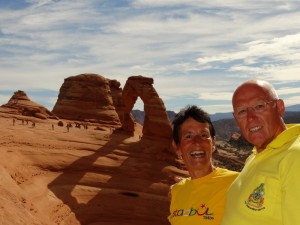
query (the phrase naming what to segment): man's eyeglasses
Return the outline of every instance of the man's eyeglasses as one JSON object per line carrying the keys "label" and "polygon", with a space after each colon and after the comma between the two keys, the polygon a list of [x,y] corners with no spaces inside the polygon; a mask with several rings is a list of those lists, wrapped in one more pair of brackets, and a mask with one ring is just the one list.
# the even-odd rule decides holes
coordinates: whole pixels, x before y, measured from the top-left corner
{"label": "man's eyeglasses", "polygon": [[[264,112],[269,104],[274,102],[278,100],[270,100],[272,101],[264,102],[266,101],[261,101],[257,102],[251,106],[247,107],[247,106],[238,107],[235,109],[234,110],[233,114],[238,118],[245,118],[247,116],[248,110],[249,108],[253,110],[253,111],[257,113]],[[272,107],[274,107],[273,105]]]}

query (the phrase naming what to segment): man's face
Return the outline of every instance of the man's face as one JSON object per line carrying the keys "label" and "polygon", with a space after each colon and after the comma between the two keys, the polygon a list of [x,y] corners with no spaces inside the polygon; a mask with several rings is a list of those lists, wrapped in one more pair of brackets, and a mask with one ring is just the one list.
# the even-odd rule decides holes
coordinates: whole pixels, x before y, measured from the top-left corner
{"label": "man's face", "polygon": [[212,152],[214,151],[215,141],[211,136],[208,123],[201,123],[197,121],[192,118],[189,118],[181,125],[179,134],[180,141],[178,146],[178,151],[180,151],[183,159],[191,175],[191,171],[206,169],[211,167],[212,161]]}
{"label": "man's face", "polygon": [[[281,110],[277,107],[284,107],[281,100],[270,101],[274,99],[268,98],[266,93],[263,88],[257,85],[249,84],[241,87],[236,91],[233,98],[233,102],[234,114],[236,120],[245,139],[249,142],[256,146],[256,147],[259,152],[265,148],[281,131],[280,129],[281,119]],[[242,116],[237,115],[240,112],[244,112]]]}

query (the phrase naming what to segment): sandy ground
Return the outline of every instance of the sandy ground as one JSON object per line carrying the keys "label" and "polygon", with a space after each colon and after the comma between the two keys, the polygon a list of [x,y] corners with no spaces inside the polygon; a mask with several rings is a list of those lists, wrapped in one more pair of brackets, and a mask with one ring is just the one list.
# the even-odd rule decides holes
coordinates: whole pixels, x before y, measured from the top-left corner
{"label": "sandy ground", "polygon": [[[7,225],[102,225],[109,225],[114,224],[123,225],[161,225],[168,224],[167,220],[169,201],[167,195],[170,184],[174,184],[176,176],[186,175],[168,162],[169,153],[163,150],[151,141],[140,140],[141,129],[139,129],[134,137],[129,137],[123,134],[111,134],[109,127],[99,131],[90,125],[88,129],[71,127],[68,133],[67,127],[57,127],[57,121],[35,119],[35,128],[30,120],[27,124],[25,119],[29,118],[4,113],[0,113],[0,122],[1,126],[0,141],[0,224]],[[13,116],[16,120],[13,125]]]}

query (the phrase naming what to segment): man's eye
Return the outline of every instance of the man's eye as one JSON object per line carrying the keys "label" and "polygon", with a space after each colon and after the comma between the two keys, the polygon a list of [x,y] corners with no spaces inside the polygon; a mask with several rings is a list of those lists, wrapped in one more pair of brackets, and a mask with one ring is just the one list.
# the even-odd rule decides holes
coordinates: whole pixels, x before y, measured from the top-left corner
{"label": "man's eye", "polygon": [[246,109],[239,109],[237,112],[238,115],[242,115],[246,114]]}
{"label": "man's eye", "polygon": [[256,111],[260,111],[265,109],[265,104],[261,103],[259,103],[254,106],[253,107]]}

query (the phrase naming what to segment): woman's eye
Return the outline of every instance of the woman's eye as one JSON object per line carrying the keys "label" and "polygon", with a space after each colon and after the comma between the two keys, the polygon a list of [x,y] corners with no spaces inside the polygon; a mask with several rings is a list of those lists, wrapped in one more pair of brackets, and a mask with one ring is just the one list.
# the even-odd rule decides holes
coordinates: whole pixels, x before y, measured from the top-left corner
{"label": "woman's eye", "polygon": [[183,137],[186,139],[191,139],[193,137],[192,134],[187,134]]}
{"label": "woman's eye", "polygon": [[201,133],[201,137],[202,139],[206,139],[210,137],[211,136],[207,133],[203,133],[202,135]]}

